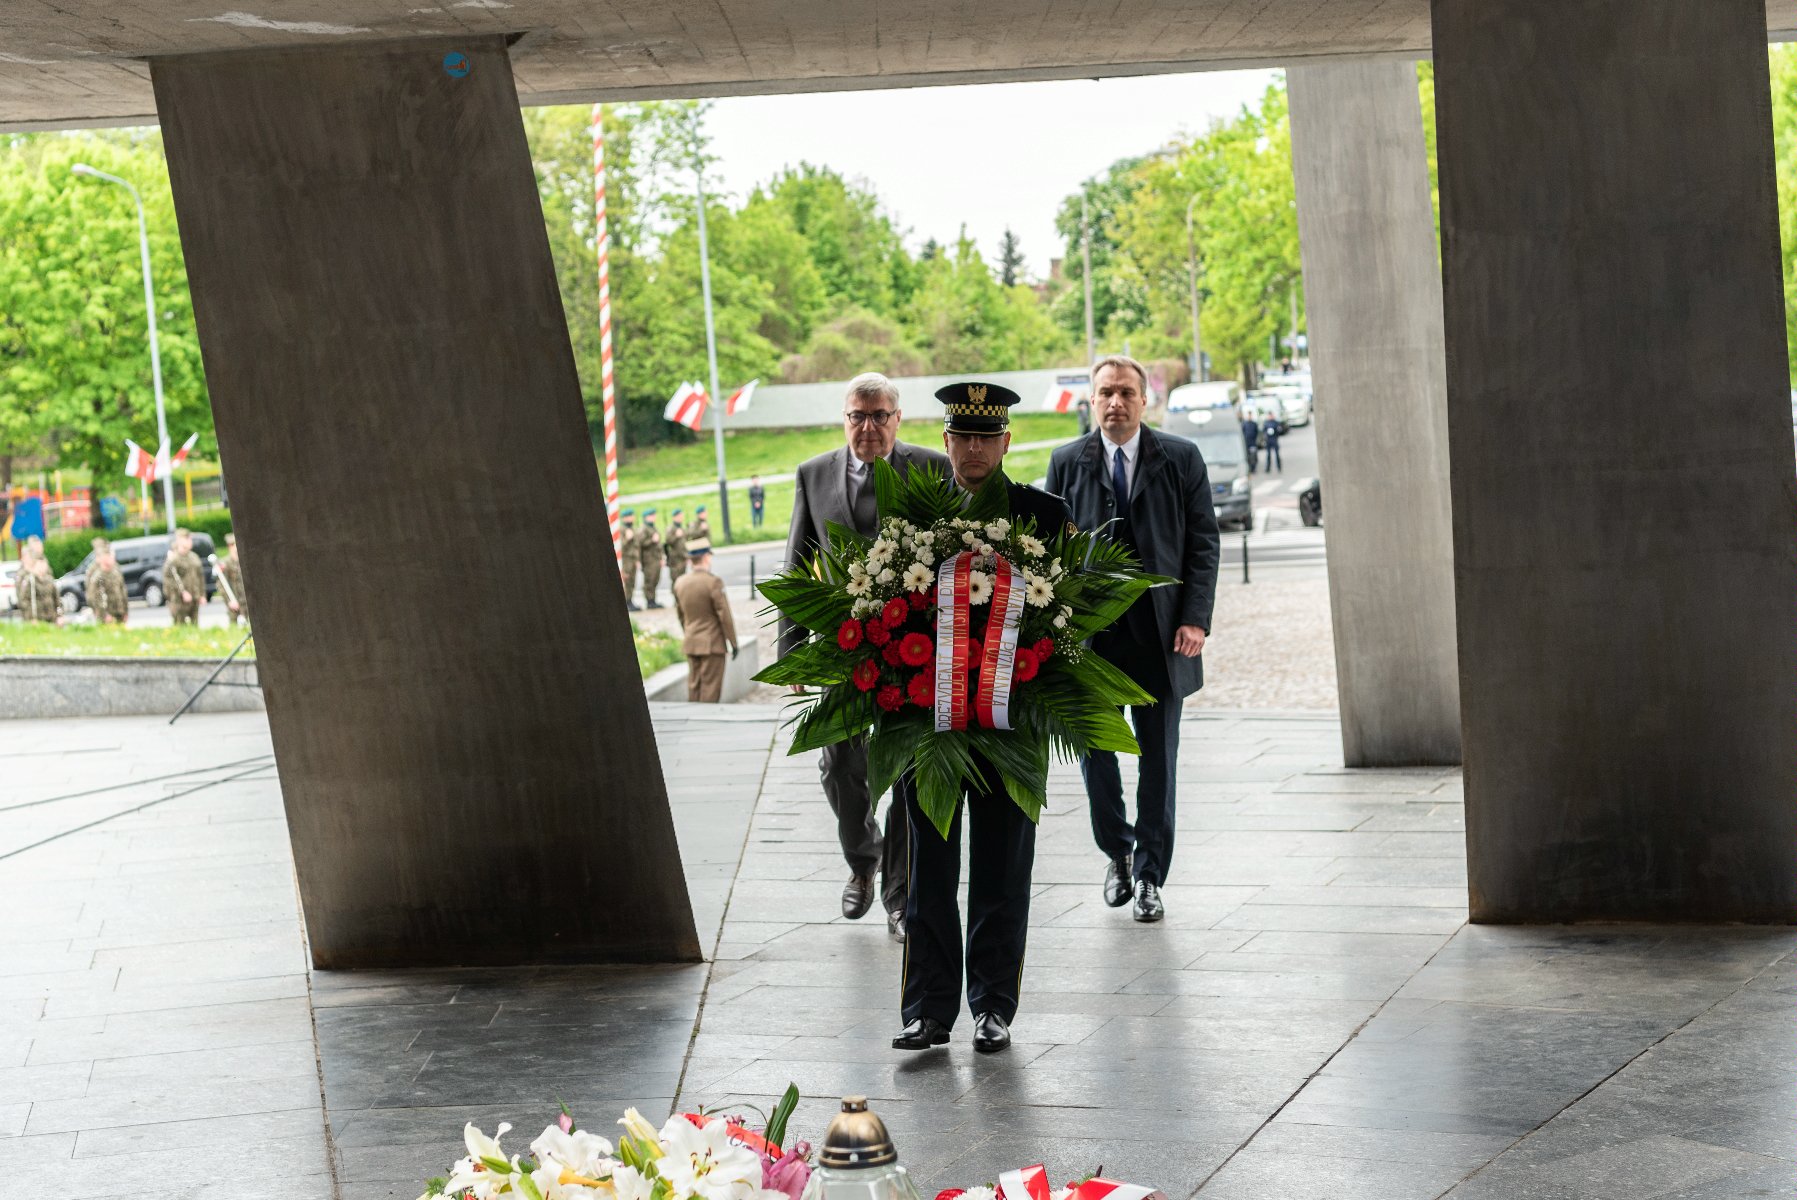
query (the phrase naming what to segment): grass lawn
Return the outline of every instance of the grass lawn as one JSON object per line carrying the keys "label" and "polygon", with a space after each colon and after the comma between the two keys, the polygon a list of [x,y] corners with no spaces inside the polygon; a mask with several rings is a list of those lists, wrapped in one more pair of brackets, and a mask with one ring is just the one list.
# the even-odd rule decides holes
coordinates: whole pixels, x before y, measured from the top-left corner
{"label": "grass lawn", "polygon": [[[173,626],[140,628],[76,624],[60,627],[44,624],[10,620],[0,622],[0,656],[31,655],[59,657],[113,657],[146,658],[179,657],[222,659],[235,646],[245,631],[226,627]],[[660,669],[684,660],[679,639],[667,633],[642,631],[633,626],[640,672],[645,679]],[[238,657],[254,658],[255,646],[252,639]]]}

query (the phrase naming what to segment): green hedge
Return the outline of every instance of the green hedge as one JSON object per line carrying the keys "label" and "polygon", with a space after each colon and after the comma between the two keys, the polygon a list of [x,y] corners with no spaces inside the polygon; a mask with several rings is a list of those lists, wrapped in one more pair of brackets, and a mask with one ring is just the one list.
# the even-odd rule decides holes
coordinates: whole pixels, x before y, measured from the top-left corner
{"label": "green hedge", "polygon": [[[45,539],[45,550],[53,571],[58,576],[75,568],[90,551],[93,539],[98,536],[107,536],[116,541],[141,535],[141,524],[131,523],[109,531],[94,529],[55,534]],[[183,520],[183,527],[197,533],[207,534],[213,541],[217,552],[222,553],[224,534],[233,530],[230,511],[221,509],[194,514],[193,518]],[[163,533],[161,522],[152,523],[152,535]]]}

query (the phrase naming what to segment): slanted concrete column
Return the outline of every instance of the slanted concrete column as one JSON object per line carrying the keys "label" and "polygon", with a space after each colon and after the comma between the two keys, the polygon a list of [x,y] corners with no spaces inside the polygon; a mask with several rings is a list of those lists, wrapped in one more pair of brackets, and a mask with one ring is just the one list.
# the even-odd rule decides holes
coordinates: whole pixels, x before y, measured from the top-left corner
{"label": "slanted concrete column", "polygon": [[1797,517],[1763,0],[1434,0],[1433,11],[1470,882],[1473,918],[1490,923],[1616,919],[1781,922],[1797,921]]}
{"label": "slanted concrete column", "polygon": [[1345,764],[1353,768],[1457,764],[1461,754],[1440,277],[1416,73],[1413,63],[1344,60],[1288,69],[1294,164],[1317,409],[1317,446],[1325,501],[1328,568]]}
{"label": "slanted concrete column", "polygon": [[151,67],[208,381],[248,577],[255,579],[257,645],[312,952],[320,967],[695,959],[698,945],[604,513],[599,482],[507,54],[499,37],[157,58]]}

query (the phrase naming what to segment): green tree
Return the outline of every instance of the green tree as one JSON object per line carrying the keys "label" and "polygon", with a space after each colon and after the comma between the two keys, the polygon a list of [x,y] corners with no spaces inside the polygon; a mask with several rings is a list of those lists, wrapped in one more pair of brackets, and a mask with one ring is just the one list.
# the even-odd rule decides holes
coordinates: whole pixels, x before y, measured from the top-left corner
{"label": "green tree", "polygon": [[1770,48],[1770,64],[1776,180],[1780,226],[1788,351],[1792,359],[1792,382],[1797,386],[1797,45],[1779,44]]}
{"label": "green tree", "polygon": [[1006,288],[1020,284],[1023,262],[1020,240],[1014,232],[1007,226],[1001,239],[1000,252],[1000,281]]}
{"label": "green tree", "polygon": [[749,204],[765,203],[783,210],[806,245],[833,312],[857,306],[886,316],[897,314],[915,290],[916,280],[912,261],[904,249],[900,232],[880,207],[876,194],[864,187],[851,183],[830,168],[803,163],[782,172],[752,196]]}
{"label": "green tree", "polygon": [[1147,300],[1137,276],[1119,261],[1119,217],[1142,185],[1142,158],[1125,158],[1113,164],[1102,178],[1085,181],[1081,191],[1065,199],[1056,215],[1056,227],[1067,245],[1064,266],[1066,285],[1052,303],[1053,320],[1083,349],[1085,328],[1083,229],[1089,224],[1093,288],[1093,327],[1103,343],[1116,342],[1147,325]]}
{"label": "green tree", "polygon": [[813,332],[801,352],[787,357],[781,364],[780,379],[790,384],[847,379],[865,370],[877,370],[890,376],[920,375],[929,372],[929,360],[910,342],[907,332],[895,321],[863,309],[851,309]]}
{"label": "green tree", "polygon": [[913,300],[909,319],[935,373],[1033,369],[1066,361],[1072,350],[1064,333],[1058,329],[1031,289],[1021,285],[1007,288],[996,279],[964,230],[952,255],[942,254],[926,263],[922,285]]}

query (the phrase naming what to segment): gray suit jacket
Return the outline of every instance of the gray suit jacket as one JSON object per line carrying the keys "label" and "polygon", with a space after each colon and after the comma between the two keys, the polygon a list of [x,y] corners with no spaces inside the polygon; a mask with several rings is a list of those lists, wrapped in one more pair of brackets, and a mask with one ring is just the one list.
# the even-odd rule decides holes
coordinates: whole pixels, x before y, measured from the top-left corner
{"label": "gray suit jacket", "polygon": [[[855,525],[847,490],[849,449],[845,445],[805,461],[797,470],[791,523],[784,561],[788,569],[812,557],[821,546],[827,544],[829,524]],[[947,457],[940,452],[898,441],[888,461],[902,476],[919,465],[946,477],[951,473]],[[779,654],[785,655],[804,641],[807,631],[782,618],[779,627]]]}

